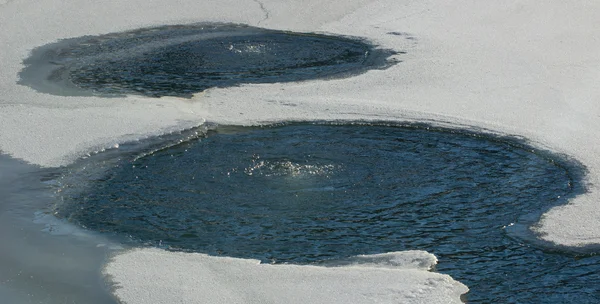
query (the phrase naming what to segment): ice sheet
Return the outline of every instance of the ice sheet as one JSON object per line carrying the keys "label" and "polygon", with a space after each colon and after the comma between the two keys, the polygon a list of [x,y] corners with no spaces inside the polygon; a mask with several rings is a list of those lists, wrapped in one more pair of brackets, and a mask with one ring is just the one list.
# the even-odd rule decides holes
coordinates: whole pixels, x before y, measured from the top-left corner
{"label": "ice sheet", "polygon": [[[587,166],[588,193],[575,198],[566,206],[554,208],[544,215],[537,228],[546,240],[566,245],[581,246],[600,243],[600,137],[600,30],[597,19],[600,3],[592,0],[573,3],[555,0],[541,2],[532,0],[495,2],[445,1],[352,0],[285,2],[272,0],[252,1],[201,1],[181,0],[174,2],[140,0],[91,2],[80,0],[35,2],[28,0],[0,1],[0,63],[0,150],[32,163],[50,167],[64,165],[85,154],[124,141],[196,125],[205,120],[221,123],[248,124],[280,120],[339,119],[425,120],[453,126],[477,126],[500,133],[524,136],[538,146],[571,156]],[[385,47],[407,52],[396,57],[403,62],[385,71],[373,71],[352,78],[287,84],[252,85],[223,89],[210,89],[189,100],[166,98],[154,100],[138,97],[115,99],[58,97],[37,93],[27,87],[16,85],[21,62],[32,48],[64,38],[118,31],[152,25],[190,23],[200,21],[237,22],[277,29],[324,32],[365,37]],[[196,295],[167,280],[180,276],[182,281],[197,280],[198,273],[169,271],[184,261],[198,260],[202,269],[209,269],[214,260],[202,256],[139,250],[116,258],[106,270],[123,287],[118,292],[141,296],[145,294],[143,270],[155,271],[154,282],[170,295]],[[294,267],[250,266],[248,261],[214,261],[215,267],[244,266],[249,271],[267,268],[299,270]],[[214,280],[215,285],[228,290],[223,295],[236,297],[248,292],[264,292],[250,285],[247,290],[234,292]],[[440,278],[437,274],[420,271],[414,278],[430,278]],[[457,295],[456,290],[449,290],[447,296]],[[136,262],[147,259],[142,268]],[[321,273],[321,280],[329,274]]]}
{"label": "ice sheet", "polygon": [[[461,303],[460,296],[468,290],[465,286],[453,280],[447,275],[430,273],[426,271],[436,259],[426,252],[390,253],[378,259],[393,260],[392,255],[396,255],[395,261],[402,263],[397,268],[389,267],[389,262],[379,268],[358,263],[352,266],[330,267],[261,264],[256,260],[213,257],[201,254],[175,253],[155,249],[133,250],[118,256],[106,267],[106,272],[118,280],[116,295],[127,303],[188,303],[190,298],[203,303],[398,303]],[[169,272],[162,268],[156,268],[151,265],[168,265]],[[399,261],[408,261],[413,263],[405,264]],[[175,290],[172,286],[179,286]]]}

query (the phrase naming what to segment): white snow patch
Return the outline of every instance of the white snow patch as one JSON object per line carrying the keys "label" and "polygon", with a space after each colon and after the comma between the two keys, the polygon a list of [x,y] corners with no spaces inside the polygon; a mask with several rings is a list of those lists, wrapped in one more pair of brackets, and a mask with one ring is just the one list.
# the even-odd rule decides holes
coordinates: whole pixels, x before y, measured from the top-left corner
{"label": "white snow patch", "polygon": [[[112,278],[116,288],[116,295],[125,303],[187,303],[191,302],[216,303],[337,303],[461,303],[460,295],[468,291],[467,287],[453,280],[449,276],[423,271],[420,266],[408,267],[412,262],[405,263],[399,268],[363,266],[323,267],[310,266],[261,264],[256,260],[215,257],[193,253],[169,252],[157,249],[138,249],[116,256],[104,271]],[[435,257],[423,251],[409,253],[410,259],[420,256],[419,260],[430,260]],[[406,255],[401,253],[394,259],[399,261]]]}

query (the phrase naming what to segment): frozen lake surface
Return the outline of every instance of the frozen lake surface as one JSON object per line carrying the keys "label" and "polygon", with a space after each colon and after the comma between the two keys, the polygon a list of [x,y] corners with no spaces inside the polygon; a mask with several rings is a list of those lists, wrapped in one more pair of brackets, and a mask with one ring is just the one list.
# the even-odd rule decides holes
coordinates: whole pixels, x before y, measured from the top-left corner
{"label": "frozen lake surface", "polygon": [[[544,213],[531,229],[516,223],[505,230],[508,237],[527,240],[525,244],[552,242],[578,252],[592,250],[600,244],[600,139],[600,72],[600,30],[597,19],[600,2],[525,1],[511,2],[360,0],[301,1],[245,0],[202,1],[183,0],[176,2],[137,0],[105,2],[47,0],[34,4],[23,0],[0,1],[0,110],[0,149],[2,153],[31,164],[17,169],[11,165],[0,173],[2,181],[0,234],[6,242],[0,251],[0,298],[19,303],[56,302],[110,299],[98,277],[98,267],[105,266],[105,273],[121,288],[114,290],[119,299],[130,304],[187,302],[238,303],[270,303],[284,298],[290,303],[458,303],[468,287],[446,275],[426,271],[435,264],[441,270],[445,260],[423,251],[390,253],[411,267],[398,269],[398,262],[383,269],[370,265],[335,267],[257,264],[257,260],[226,258],[140,247],[114,256],[106,251],[108,241],[70,226],[51,225],[64,235],[42,233],[44,216],[31,223],[33,212],[48,202],[45,184],[39,186],[38,165],[53,170],[64,165],[76,169],[79,158],[120,144],[120,148],[95,155],[93,163],[101,164],[112,151],[128,155],[124,143],[194,128],[208,121],[222,125],[254,126],[285,121],[366,121],[425,122],[452,128],[485,130],[490,133],[524,138],[536,149],[552,151],[580,161],[588,171],[580,183],[587,189]],[[126,33],[175,25],[194,26],[199,22],[241,24],[270,30],[350,38],[396,52],[387,59],[395,63],[384,69],[373,69],[347,77],[320,78],[315,80],[219,86],[191,95],[165,95],[158,99],[121,81],[114,82],[87,63],[102,63],[111,76],[120,67],[95,56],[85,58],[71,57],[41,66],[39,77],[27,85],[19,85],[25,61],[40,47],[87,37],[106,38],[114,33]],[[564,285],[594,286],[594,256],[570,255],[575,273]],[[43,82],[50,70],[67,66],[90,87],[75,89],[56,82]],[[85,78],[93,74],[102,77],[115,88],[125,83],[129,92],[102,92]],[[566,271],[557,271],[559,276],[543,275],[540,288],[562,279]],[[598,291],[574,288],[579,303]],[[568,256],[560,251],[538,256],[541,264],[548,256]],[[124,66],[122,76],[135,75],[135,69]],[[581,274],[582,265],[591,261],[590,274]],[[143,58],[133,48],[130,57]],[[111,53],[108,57],[121,60],[120,54]],[[261,49],[250,42],[248,49]],[[506,278],[518,277],[506,271]]]}
{"label": "frozen lake surface", "polygon": [[595,302],[600,291],[600,256],[579,256],[550,247],[540,249],[522,240],[526,235],[507,233],[506,226],[533,224],[541,212],[580,192],[581,166],[553,155],[537,152],[516,140],[420,126],[368,125],[292,124],[259,128],[219,127],[196,139],[158,149],[153,145],[126,153],[115,150],[83,160],[60,179],[60,199],[54,210],[58,215],[87,228],[119,236],[126,241],[172,249],[259,260],[268,263],[331,265],[346,264],[351,256],[417,249],[434,253],[440,260],[437,271],[448,274],[469,286],[468,300],[474,303],[503,302],[536,303]]}

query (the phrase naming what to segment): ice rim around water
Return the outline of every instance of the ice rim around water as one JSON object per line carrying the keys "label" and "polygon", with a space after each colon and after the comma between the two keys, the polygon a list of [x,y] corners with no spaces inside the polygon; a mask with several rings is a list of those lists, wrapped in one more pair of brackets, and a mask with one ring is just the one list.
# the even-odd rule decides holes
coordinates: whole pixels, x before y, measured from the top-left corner
{"label": "ice rim around water", "polygon": [[[442,123],[426,122],[409,122],[362,120],[344,121],[306,121],[267,122],[254,126],[224,125],[208,122],[200,126],[167,134],[124,143],[108,148],[99,149],[84,156],[79,160],[68,166],[56,169],[46,175],[46,180],[56,193],[55,203],[41,212],[52,215],[61,202],[60,197],[85,192],[86,186],[84,181],[102,180],[112,169],[125,161],[130,162],[157,152],[210,136],[216,132],[240,132],[297,125],[332,126],[350,125],[355,126],[383,126],[393,128],[418,129],[434,132],[443,132],[462,135],[507,145],[512,148],[526,151],[564,170],[569,180],[570,191],[555,200],[536,212],[521,215],[517,221],[504,227],[505,235],[527,246],[533,246],[544,252],[564,254],[578,258],[597,255],[600,251],[600,244],[575,247],[560,245],[541,239],[542,234],[534,230],[541,217],[551,208],[568,204],[571,199],[587,191],[588,185],[585,177],[588,171],[584,165],[571,157],[540,148],[536,148],[534,144],[522,137],[496,133],[479,127],[450,125]],[[115,233],[109,233],[110,237],[123,244],[125,248],[141,247],[146,248],[156,247],[177,252],[196,252],[192,250],[160,246]],[[58,222],[71,224],[68,219],[62,218]],[[87,170],[93,158],[94,170]],[[75,183],[80,184],[76,187],[70,186]],[[104,233],[89,231],[93,233]]]}
{"label": "ice rim around water", "polygon": [[[98,96],[110,98],[132,95],[140,95],[148,97],[159,97],[168,96],[190,98],[195,94],[210,88],[238,86],[246,84],[292,82],[315,80],[329,80],[351,77],[373,70],[384,70],[400,62],[394,55],[403,54],[407,52],[381,48],[365,38],[323,33],[307,33],[268,29],[233,23],[209,23],[204,22],[184,25],[166,25],[98,35],[63,39],[56,42],[34,48],[23,62],[24,67],[19,73],[18,84],[30,87],[39,92],[62,96]],[[179,73],[168,73],[163,70],[168,64],[153,70],[158,75],[148,76],[140,71],[126,70],[139,68],[136,62],[154,63],[155,59],[149,57],[171,53],[177,57],[182,58],[176,49],[188,44],[193,44],[190,48],[200,45],[202,40],[209,41],[221,38],[252,37],[278,37],[274,44],[283,45],[288,44],[297,50],[329,50],[325,46],[343,45],[346,49],[329,57],[292,58],[300,55],[289,52],[282,56],[275,54],[282,62],[286,59],[292,63],[296,59],[296,64],[289,65],[281,64],[273,66],[271,70],[255,67],[248,70],[243,61],[230,72],[197,70],[186,74],[181,82]],[[73,73],[96,68],[104,73],[103,77],[109,80],[100,86],[83,82],[79,84],[74,81]],[[159,88],[161,86],[172,86],[181,85],[179,91]],[[198,84],[197,79],[213,81],[210,85]],[[290,43],[284,39],[297,39],[299,44]],[[208,61],[206,65],[199,63],[201,69],[213,63]],[[103,81],[91,77],[86,81]],[[145,86],[153,81],[157,87]],[[184,84],[177,84],[184,81],[188,87],[183,90]],[[202,62],[201,58],[193,62]],[[135,64],[126,65],[128,61]],[[110,83],[111,78],[116,82]],[[250,39],[245,42],[254,42]],[[363,54],[356,53],[360,50]]]}

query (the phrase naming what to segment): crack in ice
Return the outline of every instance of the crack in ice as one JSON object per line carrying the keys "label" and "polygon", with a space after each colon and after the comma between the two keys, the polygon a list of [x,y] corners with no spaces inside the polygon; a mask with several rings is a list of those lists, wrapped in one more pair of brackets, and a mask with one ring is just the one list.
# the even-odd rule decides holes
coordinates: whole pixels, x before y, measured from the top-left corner
{"label": "crack in ice", "polygon": [[264,15],[264,18],[256,23],[258,24],[256,25],[260,25],[262,22],[268,20],[270,16],[270,11],[266,9],[266,8],[263,2],[259,0],[254,0],[252,1],[256,2],[259,6]]}

